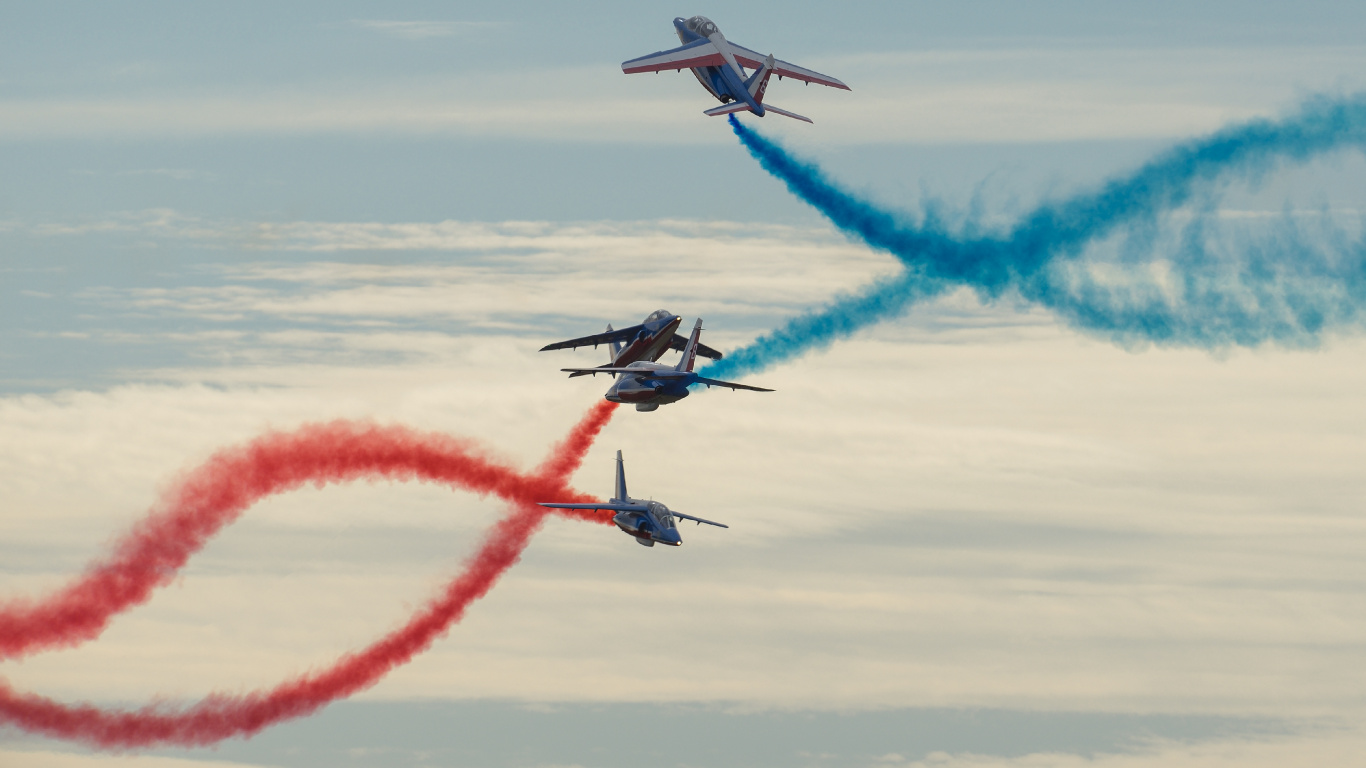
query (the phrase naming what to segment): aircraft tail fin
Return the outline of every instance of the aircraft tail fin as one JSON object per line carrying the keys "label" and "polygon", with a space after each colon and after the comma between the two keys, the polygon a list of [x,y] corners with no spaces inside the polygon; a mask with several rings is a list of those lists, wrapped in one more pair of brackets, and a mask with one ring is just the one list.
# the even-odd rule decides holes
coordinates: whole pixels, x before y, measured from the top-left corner
{"label": "aircraft tail fin", "polygon": [[[609,341],[610,353],[609,362],[615,364],[618,356],[622,348],[621,342],[615,340]],[[613,329],[610,323],[606,327],[606,332],[610,333]]]}
{"label": "aircraft tail fin", "polygon": [[626,481],[624,471],[624,464],[621,451],[618,449],[616,459],[616,471],[614,491],[614,500],[625,502],[629,497],[627,492]]}
{"label": "aircraft tail fin", "polygon": [[750,76],[745,82],[745,86],[750,96],[758,103],[762,104],[768,81],[773,71],[775,60],[772,54],[769,54],[763,65]]}
{"label": "aircraft tail fin", "polygon": [[[621,342],[614,340],[609,342],[610,354],[609,360],[611,365],[615,365],[623,347]],[[606,327],[606,331],[610,333],[613,329],[609,322]],[[610,374],[611,378],[615,379],[618,377],[614,374]]]}
{"label": "aircraft tail fin", "polygon": [[698,317],[691,335],[687,343],[682,352],[682,357],[673,370],[683,372],[690,372],[693,370],[702,329],[702,319]]}

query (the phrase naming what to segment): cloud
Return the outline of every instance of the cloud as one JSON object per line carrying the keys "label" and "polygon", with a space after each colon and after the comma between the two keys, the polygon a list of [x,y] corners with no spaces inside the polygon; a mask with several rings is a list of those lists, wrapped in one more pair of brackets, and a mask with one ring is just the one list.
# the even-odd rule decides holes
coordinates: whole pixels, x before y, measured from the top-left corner
{"label": "cloud", "polygon": [[152,169],[139,169],[120,172],[120,175],[139,176],[159,176],[181,181],[196,180],[212,180],[216,178],[213,174],[192,169],[180,168],[154,168]]}
{"label": "cloud", "polygon": [[[1354,661],[1366,629],[1359,617],[1363,435],[1363,341],[1334,338],[1318,353],[1232,352],[1224,359],[1173,349],[1134,354],[1072,334],[1044,317],[955,295],[754,378],[774,394],[711,391],[651,414],[622,413],[574,481],[598,494],[610,483],[612,452],[625,450],[634,489],[733,528],[685,530],[685,546],[662,557],[611,531],[552,524],[534,541],[523,562],[443,643],[367,695],[377,698],[484,698],[525,701],[729,701],[752,708],[856,709],[921,706],[1282,714],[1311,717],[1355,711],[1363,681]],[[109,320],[90,330],[103,353],[139,342],[192,345],[204,357],[128,368],[114,387],[0,397],[0,595],[39,593],[59,584],[151,505],[161,484],[220,445],[310,420],[355,416],[472,436],[526,467],[607,387],[602,380],[562,378],[562,364],[598,361],[602,352],[536,353],[542,343],[665,307],[707,317],[724,350],[783,313],[888,269],[891,260],[820,229],[685,222],[583,223],[338,222],[228,223],[156,211],[44,229],[42,237],[96,236],[172,242],[209,262],[154,286],[92,292],[89,299],[156,318],[154,332]],[[375,638],[454,569],[497,506],[418,485],[365,485],[299,492],[261,505],[193,562],[181,580],[88,647],[3,668],[16,685],[69,699],[183,698],[271,683]],[[667,638],[676,652],[661,667],[655,645],[622,643],[621,637]],[[211,326],[217,313],[260,321]]]}
{"label": "cloud", "polygon": [[[679,509],[730,522],[731,530],[689,529],[679,557],[664,561],[615,532],[552,525],[534,542],[525,562],[436,649],[374,690],[379,698],[480,697],[533,700],[733,700],[756,706],[863,707],[925,705],[1315,713],[1354,702],[1360,676],[1341,671],[1363,631],[1352,610],[1360,537],[1352,521],[1364,444],[1339,426],[1362,418],[1360,343],[1317,355],[1236,355],[1224,362],[1171,351],[1134,355],[1042,327],[1022,336],[993,331],[922,335],[897,326],[755,379],[775,395],[712,392],[653,414],[623,413],[575,479],[589,493],[607,489],[612,450],[626,449],[633,487]],[[434,333],[419,360],[387,365],[271,359],[258,364],[149,373],[165,383],[0,400],[0,494],[6,501],[4,594],[44,590],[78,567],[151,502],[159,482],[217,446],[265,428],[339,416],[368,417],[475,436],[527,466],[605,384],[560,378],[555,357],[493,333],[440,340]],[[297,493],[254,509],[168,589],[89,647],[5,669],[19,685],[63,696],[131,699],[264,684],[329,658],[389,627],[459,560],[496,507],[418,486],[362,486]],[[622,636],[664,637],[690,650],[647,679],[631,671],[653,663],[654,649],[615,643]]]}
{"label": "cloud", "polygon": [[384,20],[351,20],[351,24],[361,28],[378,32],[396,38],[415,40],[439,37],[450,37],[478,30],[493,29],[507,24],[503,22],[446,21],[406,21]]}
{"label": "cloud", "polygon": [[137,755],[99,755],[35,750],[31,751],[0,748],[0,763],[28,768],[245,768],[265,768],[259,765],[236,762],[226,762],[217,758],[205,760]]}
{"label": "cloud", "polygon": [[[1309,89],[1353,87],[1366,63],[1360,48],[1278,48],[1208,49],[1044,49],[895,52],[802,61],[803,65],[838,74],[856,89],[853,93],[774,82],[768,94],[775,103],[815,117],[819,132],[792,121],[765,120],[763,125],[796,142],[819,141],[822,146],[879,143],[1045,142],[1093,139],[1165,138],[1212,130],[1229,120],[1252,117]],[[374,134],[517,138],[564,142],[724,144],[729,138],[700,113],[709,98],[687,74],[667,73],[657,77],[623,76],[614,58],[589,66],[527,68],[446,76],[405,74],[401,80],[295,81],[229,86],[66,94],[0,100],[0,139],[189,136]],[[368,27],[385,34],[425,35],[448,29],[435,22],[372,22],[400,27]]]}
{"label": "cloud", "polygon": [[1286,765],[1351,765],[1366,746],[1366,741],[1358,730],[1344,730],[1334,733],[1317,733],[1284,738],[1221,739],[1206,743],[1188,744],[1177,741],[1157,740],[1128,754],[1103,754],[1036,753],[1012,757],[939,752],[933,753],[920,760],[881,760],[878,764],[910,768],[1147,768],[1159,766],[1163,768],[1275,768]]}
{"label": "cloud", "polygon": [[[745,324],[717,323],[715,337],[726,342],[777,315],[821,299],[832,290],[851,290],[870,277],[891,269],[891,259],[846,242],[829,229],[691,221],[549,223],[545,222],[299,222],[256,224],[206,221],[159,209],[86,222],[42,224],[27,231],[46,237],[120,235],[200,246],[207,258],[217,259],[223,250],[246,252],[262,260],[199,267],[194,281],[156,288],[89,288],[79,298],[115,310],[163,313],[223,322],[270,316],[349,324],[443,319],[517,331],[550,323],[562,328],[568,317],[597,324],[637,322],[646,310],[623,307],[622,287],[648,305],[670,307],[687,315],[749,317]],[[423,256],[419,260],[378,263],[405,252]],[[376,260],[333,261],[356,253],[376,255]],[[713,280],[718,271],[729,275],[724,283]],[[432,262],[434,252],[454,257]]]}

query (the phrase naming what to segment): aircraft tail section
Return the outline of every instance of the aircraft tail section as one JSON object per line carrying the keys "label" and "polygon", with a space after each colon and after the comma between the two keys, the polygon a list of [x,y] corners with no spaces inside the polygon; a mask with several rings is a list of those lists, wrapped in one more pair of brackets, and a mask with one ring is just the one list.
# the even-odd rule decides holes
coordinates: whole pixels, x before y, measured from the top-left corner
{"label": "aircraft tail section", "polygon": [[[616,365],[622,349],[623,345],[620,341],[612,340],[609,343],[609,357],[610,365]],[[606,327],[606,332],[610,333],[613,329],[609,322]],[[618,377],[614,374],[609,374],[614,380]]]}
{"label": "aircraft tail section", "polygon": [[[751,99],[758,105],[757,110],[761,115],[772,112],[809,123],[814,122],[807,117],[763,103],[767,85],[775,67],[775,60],[772,54],[769,54],[760,68],[744,81],[744,85]],[[725,115],[743,111],[757,111],[742,99],[718,107],[706,110],[704,114],[711,116]]]}
{"label": "aircraft tail section", "polygon": [[698,317],[691,335],[687,343],[682,352],[682,357],[674,370],[682,372],[690,372],[693,370],[702,329],[702,319]]}
{"label": "aircraft tail section", "polygon": [[775,60],[772,54],[769,54],[763,65],[750,76],[745,82],[745,86],[750,96],[758,103],[762,104],[767,85],[774,68]]}
{"label": "aircraft tail section", "polygon": [[[609,362],[615,364],[622,348],[622,343],[616,340],[609,341],[610,353]],[[606,332],[611,333],[613,329],[610,323],[606,327]]]}
{"label": "aircraft tail section", "polygon": [[[736,101],[707,110],[703,113],[709,116],[718,116],[745,111],[753,111],[744,101]],[[814,123],[811,119],[802,115],[773,106],[765,103],[762,107],[766,114],[771,112],[809,123]]]}
{"label": "aircraft tail section", "polygon": [[616,473],[614,491],[614,500],[624,502],[629,499],[624,472],[624,464],[621,451],[618,449],[616,459]]}
{"label": "aircraft tail section", "polygon": [[742,111],[750,111],[749,105],[743,101],[735,101],[713,108],[705,110],[703,113],[709,116],[719,116]]}

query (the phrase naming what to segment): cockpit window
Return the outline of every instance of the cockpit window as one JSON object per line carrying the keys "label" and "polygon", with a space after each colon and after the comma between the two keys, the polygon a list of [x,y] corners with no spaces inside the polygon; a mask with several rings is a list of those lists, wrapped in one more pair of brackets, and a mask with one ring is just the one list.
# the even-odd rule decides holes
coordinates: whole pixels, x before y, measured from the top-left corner
{"label": "cockpit window", "polygon": [[674,527],[673,520],[666,505],[656,502],[649,502],[651,512],[658,516],[665,527],[670,528]]}
{"label": "cockpit window", "polygon": [[712,21],[705,17],[701,16],[695,16],[687,20],[686,25],[688,29],[704,37],[708,37],[718,31],[716,26]]}
{"label": "cockpit window", "polygon": [[660,309],[650,314],[646,319],[647,323],[672,317],[672,314],[666,310]]}

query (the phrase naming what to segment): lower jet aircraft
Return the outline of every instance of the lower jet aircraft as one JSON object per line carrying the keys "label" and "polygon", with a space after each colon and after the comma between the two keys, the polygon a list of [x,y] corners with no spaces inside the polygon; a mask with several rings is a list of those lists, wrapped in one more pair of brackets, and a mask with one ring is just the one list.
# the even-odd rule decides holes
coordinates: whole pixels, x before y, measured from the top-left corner
{"label": "lower jet aircraft", "polygon": [[[602,368],[623,367],[638,361],[656,361],[669,349],[683,350],[688,340],[675,332],[683,319],[661,308],[647,316],[642,324],[616,330],[608,324],[606,332],[546,345],[540,351],[568,349],[591,345],[608,344],[611,351],[611,362]],[[699,343],[698,354],[711,359],[720,359],[723,353]],[[570,376],[588,375],[585,371]]]}
{"label": "lower jet aircraft", "polygon": [[[622,67],[625,74],[690,69],[705,89],[721,102],[722,106],[705,110],[704,115],[717,116],[742,111],[749,111],[760,117],[771,112],[811,123],[809,118],[763,103],[769,78],[772,74],[846,90],[852,90],[840,80],[766,56],[728,41],[712,21],[701,15],[687,19],[675,18],[673,23],[682,46],[623,62]],[[755,71],[747,75],[744,66]]]}
{"label": "lower jet aircraft", "polygon": [[655,411],[659,405],[675,402],[688,396],[691,383],[771,393],[774,390],[703,377],[692,371],[700,344],[703,319],[699,318],[676,366],[669,366],[653,362],[638,361],[625,366],[606,366],[594,368],[565,368],[561,370],[575,375],[605,373],[619,376],[604,397],[611,402],[635,404],[637,411]]}
{"label": "lower jet aircraft", "polygon": [[569,509],[608,510],[617,511],[612,520],[620,529],[634,537],[640,545],[652,547],[657,542],[672,546],[680,546],[682,542],[673,518],[679,518],[728,529],[726,525],[669,510],[667,506],[659,502],[632,499],[627,493],[622,454],[618,449],[616,457],[616,476],[613,498],[602,504],[539,503],[543,507]]}

